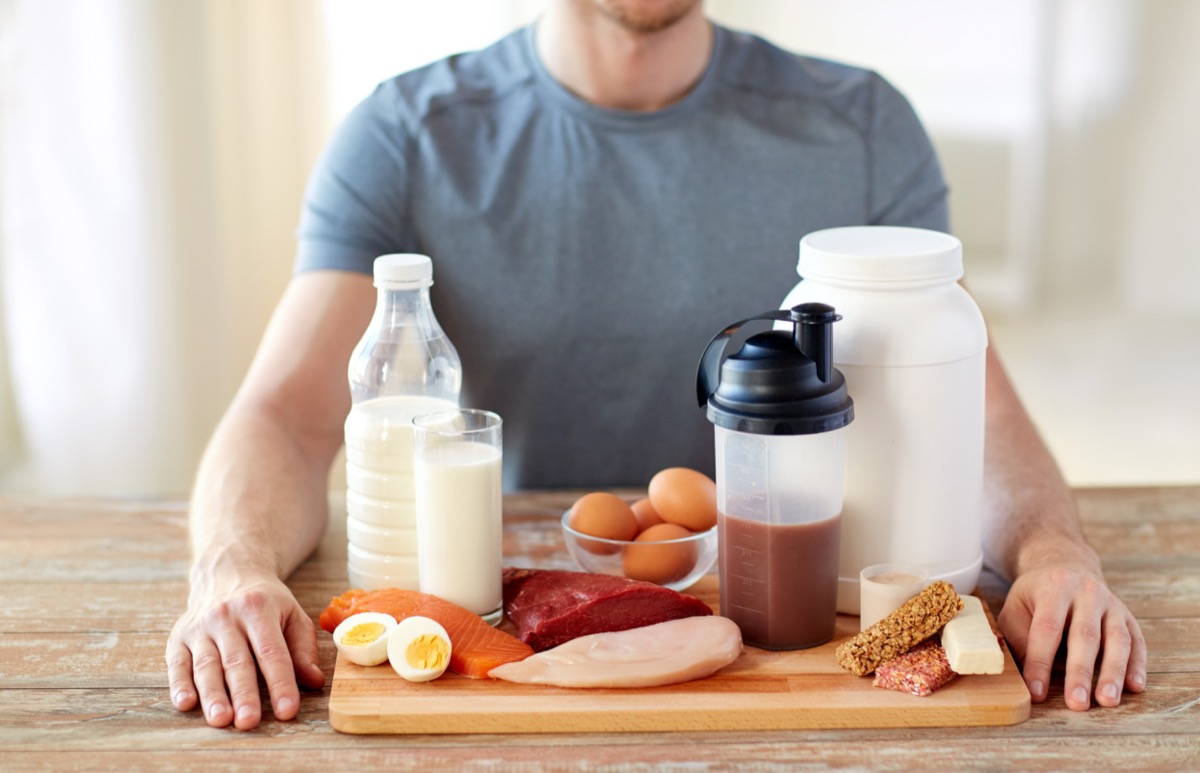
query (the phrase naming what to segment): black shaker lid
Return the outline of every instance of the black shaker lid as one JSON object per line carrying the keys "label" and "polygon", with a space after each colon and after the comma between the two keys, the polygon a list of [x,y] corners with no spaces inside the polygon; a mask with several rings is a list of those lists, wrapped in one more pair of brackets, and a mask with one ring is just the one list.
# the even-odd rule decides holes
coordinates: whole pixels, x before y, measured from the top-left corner
{"label": "black shaker lid", "polygon": [[[840,318],[831,305],[806,303],[789,310],[766,312],[726,328],[710,342],[700,363],[697,387],[700,406],[707,406],[707,418],[718,426],[751,434],[782,435],[812,434],[835,430],[853,421],[853,402],[848,393],[843,375],[832,367],[831,324]],[[773,330],[751,336],[735,354],[721,360],[727,341],[742,325],[755,320],[791,321],[793,331]]]}

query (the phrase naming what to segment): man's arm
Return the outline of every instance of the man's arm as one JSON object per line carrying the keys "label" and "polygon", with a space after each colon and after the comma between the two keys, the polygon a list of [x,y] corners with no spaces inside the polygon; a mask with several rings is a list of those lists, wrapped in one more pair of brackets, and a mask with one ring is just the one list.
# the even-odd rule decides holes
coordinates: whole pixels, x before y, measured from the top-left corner
{"label": "man's arm", "polygon": [[208,446],[198,472],[190,508],[190,534],[193,554],[188,608],[173,628],[166,652],[172,702],[179,711],[190,711],[199,703],[210,726],[256,727],[261,718],[257,670],[262,671],[277,718],[294,718],[299,706],[298,682],[317,689],[325,682],[318,663],[315,627],[283,581],[319,543],[327,521],[327,483],[329,467],[343,440],[343,423],[350,407],[345,366],[374,309],[374,292],[369,275],[316,270],[294,276],[274,314],[247,377]]}
{"label": "man's arm", "polygon": [[985,538],[988,564],[1014,581],[997,622],[1018,660],[1023,663],[1023,675],[1035,703],[1045,699],[1054,660],[1064,637],[1067,648],[1064,694],[1067,706],[1078,711],[1089,708],[1097,656],[1102,653],[1095,689],[1096,702],[1103,706],[1117,706],[1123,689],[1141,693],[1146,679],[1146,647],[1139,625],[1124,604],[1111,592],[1104,580],[1098,555],[1088,544],[1068,486],[1026,412],[992,348],[988,348],[985,485],[989,498]]}

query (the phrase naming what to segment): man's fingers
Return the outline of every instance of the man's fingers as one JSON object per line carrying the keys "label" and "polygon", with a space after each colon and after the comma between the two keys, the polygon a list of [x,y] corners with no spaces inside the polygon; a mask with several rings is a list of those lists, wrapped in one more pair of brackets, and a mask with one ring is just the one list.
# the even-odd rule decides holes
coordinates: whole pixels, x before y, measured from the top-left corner
{"label": "man's fingers", "polygon": [[1127,626],[1131,636],[1131,650],[1129,664],[1127,669],[1125,686],[1130,692],[1139,693],[1144,691],[1147,678],[1147,646],[1139,624],[1134,616],[1126,611]]}
{"label": "man's fingers", "polygon": [[[241,618],[228,604],[221,604],[208,612],[205,627],[219,651],[219,656],[216,666],[220,672],[232,706],[229,717],[238,729],[249,729],[257,726],[261,718],[261,703],[259,695],[257,665],[244,631],[235,621]],[[209,723],[213,725],[213,719],[209,716]]]}
{"label": "man's fingers", "polygon": [[1065,650],[1064,700],[1069,709],[1086,710],[1094,699],[1099,706],[1117,706],[1123,691],[1140,692],[1145,688],[1147,648],[1139,624],[1099,576],[1057,567],[1028,572],[1014,581],[997,621],[1015,659],[1020,663],[1023,676],[1034,702],[1045,701],[1056,658]]}
{"label": "man's fingers", "polygon": [[1144,691],[1146,679],[1146,663],[1147,651],[1144,637],[1137,621],[1120,602],[1114,599],[1104,619],[1102,654],[1095,692],[1096,700],[1099,705],[1109,707],[1119,705],[1123,689],[1136,694]]}
{"label": "man's fingers", "polygon": [[198,697],[193,679],[193,665],[191,651],[173,636],[168,641],[166,651],[169,685],[169,691],[172,703],[178,711],[186,712],[195,708],[198,702]]}
{"label": "man's fingers", "polygon": [[202,710],[209,725],[215,727],[225,727],[232,722],[234,716],[228,699],[220,653],[216,645],[205,635],[191,644],[194,680]]}
{"label": "man's fingers", "polygon": [[1090,705],[1093,674],[1105,632],[1104,625],[1107,591],[1103,583],[1091,578],[1083,578],[1076,592],[1068,638],[1068,649],[1064,682],[1064,696],[1068,707],[1074,710],[1086,710]]}
{"label": "man's fingers", "polygon": [[243,586],[240,590],[187,613],[177,623],[165,647],[172,701],[181,712],[200,704],[208,724],[219,728],[232,724],[243,731],[260,725],[263,713],[259,672],[266,684],[275,716],[286,721],[296,716],[300,705],[299,684],[320,689],[326,678],[319,665],[316,631],[313,622],[280,582],[264,582]]}
{"label": "man's fingers", "polygon": [[310,689],[320,689],[325,684],[325,676],[320,666],[318,651],[316,628],[311,619],[298,608],[284,626],[284,635],[291,653],[291,659],[295,673],[301,684]]}
{"label": "man's fingers", "polygon": [[1036,606],[1030,623],[1022,661],[1022,673],[1034,702],[1040,702],[1046,699],[1052,669],[1055,657],[1062,639],[1068,610],[1067,604],[1057,598],[1054,603],[1044,601]]}
{"label": "man's fingers", "polygon": [[255,659],[245,638],[240,636],[228,638],[219,643],[224,676],[233,708],[234,724],[238,729],[250,729],[257,726],[261,719],[261,707]]}
{"label": "man's fingers", "polygon": [[1096,700],[1099,705],[1111,707],[1119,704],[1129,665],[1132,646],[1132,637],[1128,627],[1127,616],[1121,611],[1111,610],[1105,617],[1103,627],[1103,652],[1095,692]]}
{"label": "man's fingers", "polygon": [[278,719],[286,720],[295,717],[299,707],[299,694],[290,646],[281,627],[278,613],[268,613],[259,605],[260,599],[248,599],[249,604],[255,609],[248,619],[246,632],[268,689],[273,712]]}
{"label": "man's fingers", "polygon": [[1027,606],[1018,599],[1010,596],[1006,601],[997,619],[997,623],[1013,656],[1018,663],[1023,663],[1026,655],[1028,643],[1028,634],[1032,620],[1031,613]]}

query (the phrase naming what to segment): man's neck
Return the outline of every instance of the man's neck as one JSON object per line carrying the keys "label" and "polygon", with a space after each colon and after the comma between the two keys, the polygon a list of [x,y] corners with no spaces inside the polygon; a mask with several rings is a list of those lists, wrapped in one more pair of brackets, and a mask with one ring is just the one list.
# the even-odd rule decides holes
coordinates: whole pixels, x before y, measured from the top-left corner
{"label": "man's neck", "polygon": [[584,2],[551,2],[536,31],[537,51],[550,74],[565,87],[585,100],[600,107],[637,111],[652,111],[668,106],[685,96],[700,78],[706,68],[712,47],[712,29],[699,3],[672,25],[654,32],[639,32],[628,29]]}

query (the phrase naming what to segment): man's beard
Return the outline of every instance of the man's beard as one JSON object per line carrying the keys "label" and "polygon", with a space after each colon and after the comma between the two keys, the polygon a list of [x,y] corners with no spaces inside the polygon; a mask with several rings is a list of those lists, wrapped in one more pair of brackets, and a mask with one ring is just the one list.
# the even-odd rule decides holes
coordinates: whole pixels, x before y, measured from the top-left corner
{"label": "man's beard", "polygon": [[590,0],[600,13],[629,31],[644,34],[649,34],[661,31],[673,25],[688,14],[702,0],[653,0],[649,3],[644,0]]}

